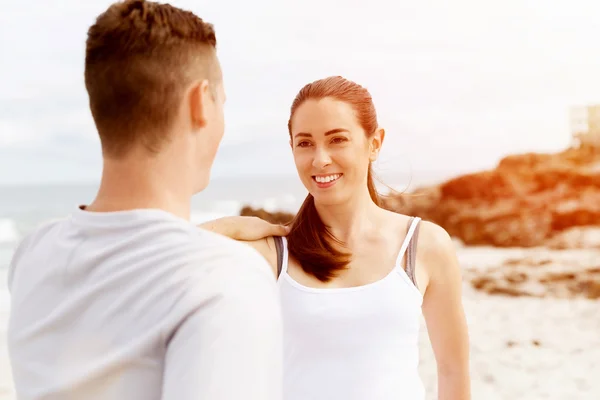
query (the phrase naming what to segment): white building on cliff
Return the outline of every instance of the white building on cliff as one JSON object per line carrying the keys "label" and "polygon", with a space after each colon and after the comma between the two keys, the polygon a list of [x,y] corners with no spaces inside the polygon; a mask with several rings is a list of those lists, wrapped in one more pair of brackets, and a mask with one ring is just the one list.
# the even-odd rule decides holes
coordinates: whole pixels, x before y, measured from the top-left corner
{"label": "white building on cliff", "polygon": [[588,106],[573,107],[570,111],[570,122],[572,139],[574,147],[588,146],[600,148],[600,105],[590,105]]}

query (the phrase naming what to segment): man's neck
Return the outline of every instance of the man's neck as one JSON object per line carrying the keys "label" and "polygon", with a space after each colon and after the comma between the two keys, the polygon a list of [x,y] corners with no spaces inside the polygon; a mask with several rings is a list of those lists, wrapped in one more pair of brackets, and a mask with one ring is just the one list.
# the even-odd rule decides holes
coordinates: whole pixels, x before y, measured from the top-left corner
{"label": "man's neck", "polygon": [[175,172],[178,168],[169,167],[158,158],[154,159],[129,160],[105,160],[101,184],[95,200],[86,209],[87,211],[98,212],[122,211],[140,209],[160,209],[187,220],[191,218],[191,199],[193,192],[189,187],[185,177]]}

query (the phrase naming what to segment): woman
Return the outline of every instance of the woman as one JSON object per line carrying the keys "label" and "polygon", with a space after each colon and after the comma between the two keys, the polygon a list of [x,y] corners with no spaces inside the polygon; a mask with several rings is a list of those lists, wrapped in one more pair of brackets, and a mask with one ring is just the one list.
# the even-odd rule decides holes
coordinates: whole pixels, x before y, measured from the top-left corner
{"label": "woman", "polygon": [[288,126],[292,151],[299,176],[309,193],[291,225],[289,235],[279,240],[281,251],[277,251],[277,242],[273,237],[250,242],[270,263],[278,279],[284,317],[285,362],[284,367],[284,400],[424,399],[424,389],[418,375],[419,315],[424,315],[437,364],[439,398],[449,400],[470,399],[468,335],[461,300],[461,276],[452,241],[448,234],[436,224],[381,209],[370,166],[377,158],[386,134],[378,125],[372,98],[366,89],[341,77],[330,77],[306,85],[298,94],[292,105]]}

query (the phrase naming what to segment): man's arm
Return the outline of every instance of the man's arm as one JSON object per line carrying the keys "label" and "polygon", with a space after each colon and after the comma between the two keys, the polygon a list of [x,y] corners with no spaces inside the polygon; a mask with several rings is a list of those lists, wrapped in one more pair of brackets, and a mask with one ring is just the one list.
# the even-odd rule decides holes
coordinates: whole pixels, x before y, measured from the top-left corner
{"label": "man's arm", "polygon": [[244,252],[237,257],[231,257],[230,263],[246,264],[238,267],[226,268],[216,265],[201,287],[195,289],[196,297],[193,301],[197,305],[180,324],[169,341],[167,351],[162,399],[185,400],[209,399],[214,400],[280,400],[282,395],[282,323],[276,285],[261,257],[254,253]]}

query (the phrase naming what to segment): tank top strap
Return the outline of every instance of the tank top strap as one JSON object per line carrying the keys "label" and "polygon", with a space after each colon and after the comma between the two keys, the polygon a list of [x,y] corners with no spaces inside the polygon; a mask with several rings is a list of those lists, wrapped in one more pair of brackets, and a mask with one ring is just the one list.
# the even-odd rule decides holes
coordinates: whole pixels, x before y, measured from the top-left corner
{"label": "tank top strap", "polygon": [[399,251],[396,261],[396,266],[402,268],[403,268],[402,263],[403,258],[405,254],[418,224],[419,218],[417,217],[411,217],[408,224],[408,229],[404,240]]}
{"label": "tank top strap", "polygon": [[419,226],[420,219],[416,217],[414,222],[415,226],[409,244],[407,248],[406,263],[405,261],[407,275],[415,286],[418,287],[416,280],[415,270],[416,264],[416,257],[418,240]]}
{"label": "tank top strap", "polygon": [[280,274],[287,272],[288,260],[288,256],[287,241],[285,237],[278,236],[274,236],[275,245],[276,249],[277,257],[277,280],[282,275]]}

